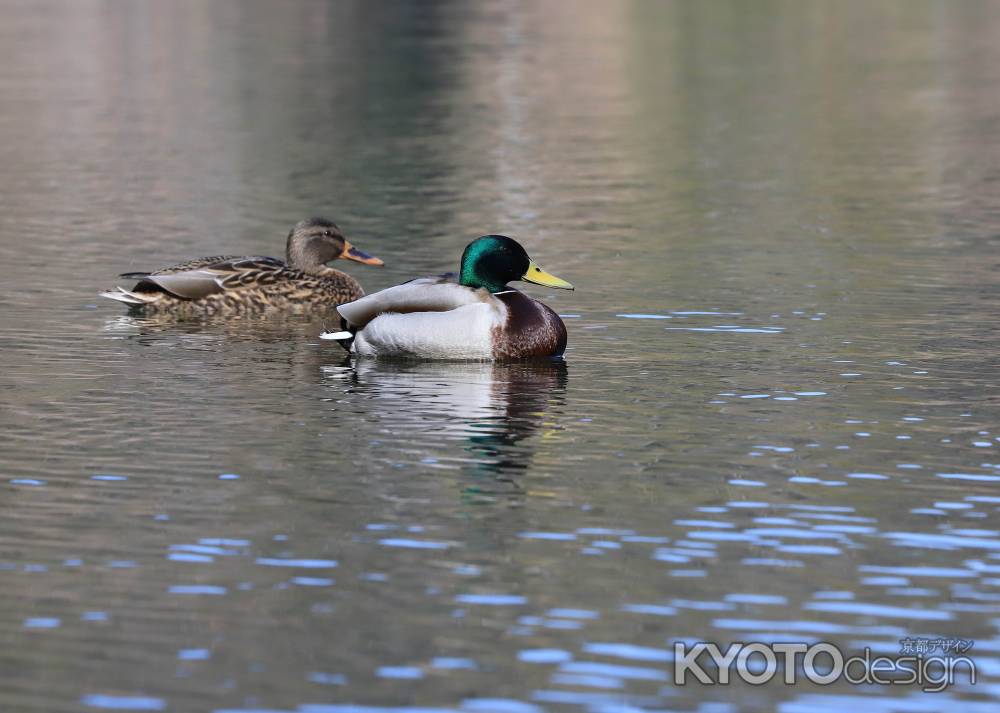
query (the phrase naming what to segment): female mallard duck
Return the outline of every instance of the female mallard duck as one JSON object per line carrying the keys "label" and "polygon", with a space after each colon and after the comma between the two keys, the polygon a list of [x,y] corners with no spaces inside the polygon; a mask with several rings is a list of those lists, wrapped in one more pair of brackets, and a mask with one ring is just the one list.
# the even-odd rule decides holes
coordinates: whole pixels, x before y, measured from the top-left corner
{"label": "female mallard duck", "polygon": [[464,251],[458,276],[451,274],[435,278],[419,278],[337,307],[348,331],[326,334],[324,338],[337,340],[346,348],[360,355],[441,359],[511,359],[529,357],[553,357],[562,355],[568,339],[565,326],[559,316],[547,306],[508,286],[508,281],[519,280],[555,288],[574,289],[571,284],[544,271],[533,262],[520,244],[506,236],[488,235],[471,242]]}
{"label": "female mallard duck", "polygon": [[335,223],[322,218],[313,218],[298,222],[287,236],[286,263],[271,257],[251,256],[219,256],[200,258],[153,272],[123,273],[120,277],[139,281],[132,290],[118,288],[100,294],[146,312],[167,313],[179,316],[201,316],[254,314],[272,310],[299,311],[353,301],[365,295],[363,289],[354,277],[324,264],[339,258],[380,266],[384,262],[359,250],[349,243]]}

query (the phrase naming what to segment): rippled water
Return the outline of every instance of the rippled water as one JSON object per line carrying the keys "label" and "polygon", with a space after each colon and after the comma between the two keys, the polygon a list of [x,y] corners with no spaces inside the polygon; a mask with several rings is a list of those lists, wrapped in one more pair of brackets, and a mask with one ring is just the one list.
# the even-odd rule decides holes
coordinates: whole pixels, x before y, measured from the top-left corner
{"label": "rippled water", "polygon": [[[1000,439],[997,344],[1000,8],[989,3],[734,3],[470,3],[14,2],[0,6],[0,344],[0,491],[0,705],[4,710],[345,711],[367,706],[517,713],[540,711],[994,711],[1000,696]],[[289,225],[316,212],[336,217],[357,245],[386,259],[386,269],[348,268],[371,290],[454,266],[466,241],[487,231],[517,235],[542,266],[578,285],[573,294],[526,288],[565,316],[570,338],[565,364],[347,363],[338,348],[316,338],[330,316],[181,324],[130,317],[95,296],[121,272],[217,253],[279,254]],[[902,637],[972,637],[979,679],[931,696],[911,687],[674,686],[669,680],[673,641],[831,641],[846,649],[898,653]]]}

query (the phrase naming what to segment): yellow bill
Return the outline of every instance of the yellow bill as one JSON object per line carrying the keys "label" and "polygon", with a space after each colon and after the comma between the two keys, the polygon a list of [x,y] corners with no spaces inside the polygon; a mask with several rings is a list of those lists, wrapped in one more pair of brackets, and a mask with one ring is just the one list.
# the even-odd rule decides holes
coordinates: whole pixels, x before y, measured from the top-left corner
{"label": "yellow bill", "polygon": [[553,288],[573,290],[574,288],[572,284],[545,271],[531,260],[527,271],[520,279],[527,282],[549,287]]}

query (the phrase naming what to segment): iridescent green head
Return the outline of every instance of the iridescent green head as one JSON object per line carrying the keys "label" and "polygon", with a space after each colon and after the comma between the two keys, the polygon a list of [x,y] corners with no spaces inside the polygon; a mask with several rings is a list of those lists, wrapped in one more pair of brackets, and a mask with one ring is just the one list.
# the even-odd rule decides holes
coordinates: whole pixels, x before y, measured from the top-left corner
{"label": "iridescent green head", "polygon": [[476,239],[466,247],[462,257],[460,271],[460,284],[472,288],[484,288],[493,293],[503,292],[508,289],[507,284],[515,279],[555,288],[574,289],[570,283],[544,271],[531,260],[522,246],[511,238],[500,235],[488,235]]}

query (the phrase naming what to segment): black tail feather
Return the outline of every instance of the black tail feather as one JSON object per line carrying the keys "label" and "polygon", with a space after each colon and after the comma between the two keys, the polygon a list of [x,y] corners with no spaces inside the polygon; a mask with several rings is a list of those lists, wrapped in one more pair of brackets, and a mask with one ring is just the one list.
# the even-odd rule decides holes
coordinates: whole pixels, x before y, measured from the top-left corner
{"label": "black tail feather", "polygon": [[345,318],[341,317],[340,321],[341,331],[349,331],[352,335],[350,339],[340,340],[336,342],[350,354],[354,339],[358,329],[356,326],[349,325]]}

